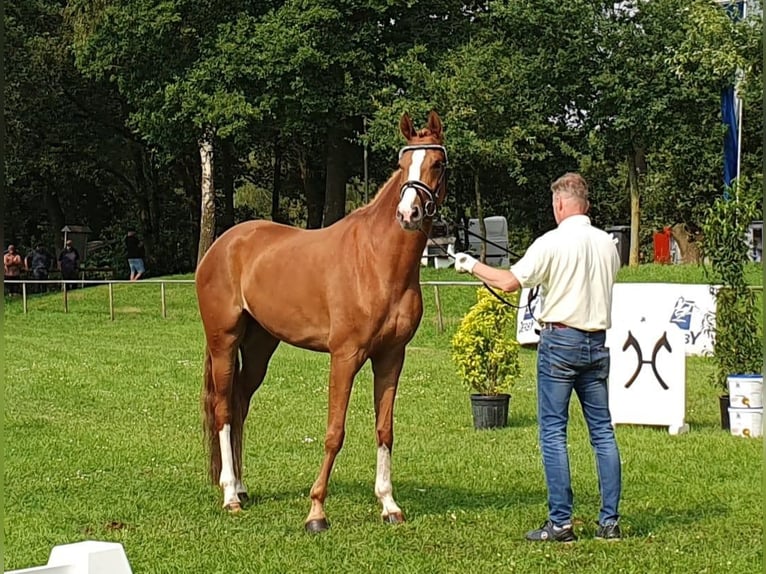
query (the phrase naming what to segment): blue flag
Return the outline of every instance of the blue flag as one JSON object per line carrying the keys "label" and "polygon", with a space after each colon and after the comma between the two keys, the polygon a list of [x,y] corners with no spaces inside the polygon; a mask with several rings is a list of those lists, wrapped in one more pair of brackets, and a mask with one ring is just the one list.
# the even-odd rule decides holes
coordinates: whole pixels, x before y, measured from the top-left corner
{"label": "blue flag", "polygon": [[738,170],[738,129],[737,106],[733,85],[723,89],[721,102],[722,120],[727,128],[724,137],[724,183],[727,188],[731,186],[732,181],[737,178]]}
{"label": "blue flag", "polygon": [[[731,86],[723,89],[721,102],[722,120],[727,129],[724,138],[724,198],[729,199],[728,190],[734,180],[738,177],[739,169],[739,132],[738,127],[740,119],[738,115],[738,99],[735,94],[735,87]],[[724,8],[731,19],[736,22],[742,20],[745,15],[746,5],[746,0],[734,0],[724,4]]]}

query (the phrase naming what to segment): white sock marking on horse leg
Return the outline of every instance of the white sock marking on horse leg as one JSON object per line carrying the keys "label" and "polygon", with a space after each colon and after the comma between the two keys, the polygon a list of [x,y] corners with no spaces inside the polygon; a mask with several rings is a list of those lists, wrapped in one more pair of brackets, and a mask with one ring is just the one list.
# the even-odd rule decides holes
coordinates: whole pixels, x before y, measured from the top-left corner
{"label": "white sock marking on horse leg", "polygon": [[382,515],[384,517],[394,513],[400,513],[401,510],[394,500],[392,494],[391,471],[391,455],[389,449],[384,445],[379,445],[377,453],[377,465],[375,487],[375,493],[380,501],[383,508]]}
{"label": "white sock marking on horse leg", "polygon": [[233,457],[231,443],[231,429],[229,424],[225,424],[219,433],[219,440],[221,455],[221,471],[219,483],[223,490],[224,506],[239,501],[237,493],[237,482],[234,471],[233,462]]}

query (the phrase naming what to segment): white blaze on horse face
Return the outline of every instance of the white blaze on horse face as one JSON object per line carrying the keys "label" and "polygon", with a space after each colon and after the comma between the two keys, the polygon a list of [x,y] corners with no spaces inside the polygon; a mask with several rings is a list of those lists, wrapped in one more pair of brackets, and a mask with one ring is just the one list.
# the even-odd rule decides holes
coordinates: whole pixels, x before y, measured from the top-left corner
{"label": "white blaze on horse face", "polygon": [[401,510],[394,500],[392,494],[391,471],[391,455],[388,447],[384,445],[379,445],[377,453],[377,467],[375,485],[375,494],[379,500],[382,506],[382,515],[384,518],[392,514],[401,513]]}
{"label": "white blaze on horse face", "polygon": [[221,464],[222,462],[219,484],[223,489],[224,508],[232,503],[239,503],[239,498],[237,492],[237,482],[234,471],[232,450],[231,443],[231,428],[229,424],[224,424],[219,434],[219,440],[221,455]]}
{"label": "white blaze on horse face", "polygon": [[[412,221],[413,208],[415,207],[415,202],[418,197],[416,190],[412,187],[406,187],[398,206],[397,211],[400,215],[403,222],[408,223]],[[412,161],[409,167],[408,176],[408,181],[421,181],[420,174],[422,165],[426,154],[426,150],[419,149],[412,152]]]}

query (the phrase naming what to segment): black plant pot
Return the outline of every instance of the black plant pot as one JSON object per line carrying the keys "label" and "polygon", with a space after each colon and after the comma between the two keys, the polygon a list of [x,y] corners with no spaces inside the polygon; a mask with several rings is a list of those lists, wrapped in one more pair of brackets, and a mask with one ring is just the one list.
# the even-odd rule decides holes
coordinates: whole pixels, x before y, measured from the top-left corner
{"label": "black plant pot", "polygon": [[507,427],[508,423],[508,418],[510,395],[506,394],[491,395],[470,394],[474,426],[477,430]]}
{"label": "black plant pot", "polygon": [[730,404],[730,399],[729,395],[719,395],[719,403],[721,422],[721,428],[724,430],[730,430],[729,408]]}

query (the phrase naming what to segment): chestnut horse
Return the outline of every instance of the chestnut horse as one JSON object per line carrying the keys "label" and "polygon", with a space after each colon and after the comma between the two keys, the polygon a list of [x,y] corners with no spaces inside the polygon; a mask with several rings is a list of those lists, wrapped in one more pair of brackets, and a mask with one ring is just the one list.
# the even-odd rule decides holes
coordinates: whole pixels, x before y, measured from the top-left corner
{"label": "chestnut horse", "polygon": [[270,358],[281,340],[300,348],[330,353],[328,416],[322,465],[310,492],[311,508],[305,523],[306,531],[319,532],[329,528],[324,509],[331,469],[344,441],[347,408],[354,378],[368,358],[373,366],[377,445],[377,466],[374,491],[381,504],[383,521],[401,523],[405,517],[392,496],[391,469],[394,400],[408,342],[413,338],[422,316],[422,299],[419,281],[421,259],[434,216],[445,195],[447,159],[440,117],[432,110],[426,128],[416,131],[408,114],[402,116],[399,127],[408,144],[399,151],[399,167],[370,202],[325,229],[305,230],[265,221],[249,221],[234,226],[218,238],[199,263],[195,280],[199,307],[206,338],[206,352],[203,397],[210,456],[211,479],[223,488],[223,507],[236,513],[247,496],[242,480],[242,435],[251,397],[263,381]]}

